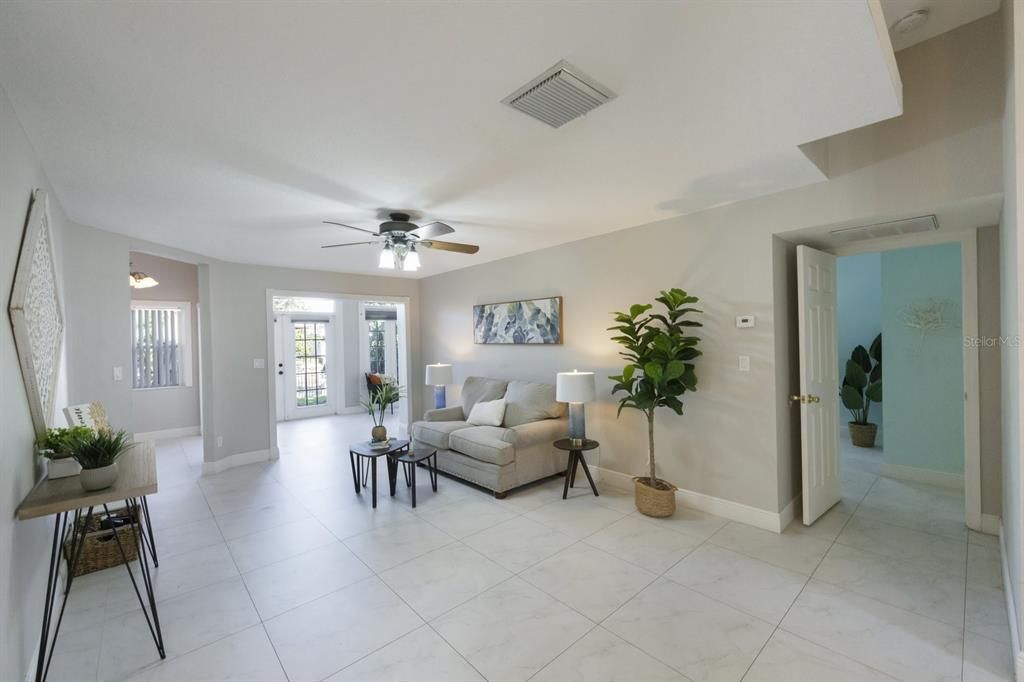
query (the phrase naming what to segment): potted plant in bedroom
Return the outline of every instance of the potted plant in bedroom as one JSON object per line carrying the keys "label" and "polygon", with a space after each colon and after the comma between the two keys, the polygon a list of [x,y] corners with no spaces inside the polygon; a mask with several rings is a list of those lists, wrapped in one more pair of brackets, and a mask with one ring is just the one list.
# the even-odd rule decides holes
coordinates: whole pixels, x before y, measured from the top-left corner
{"label": "potted plant in bedroom", "polygon": [[619,402],[618,415],[627,407],[641,411],[647,419],[648,433],[648,476],[634,477],[635,503],[639,511],[647,516],[664,517],[674,515],[676,486],[656,476],[654,429],[656,409],[665,406],[679,415],[683,414],[682,396],[688,391],[696,391],[697,381],[693,361],[702,354],[697,348],[700,339],[687,333],[691,328],[703,326],[699,321],[685,319],[688,314],[704,312],[689,305],[700,300],[677,287],[661,293],[655,300],[665,308],[664,312],[651,313],[652,304],[635,304],[626,312],[614,312],[616,324],[608,329],[619,333],[611,338],[626,348],[619,355],[628,361],[621,374],[609,377],[615,384],[611,393],[625,393]]}
{"label": "potted plant in bedroom", "polygon": [[846,364],[845,374],[840,392],[841,401],[853,418],[848,424],[851,441],[857,447],[874,448],[877,432],[877,424],[869,422],[870,404],[882,402],[882,342],[880,333],[872,343],[869,351],[861,345],[856,346]]}
{"label": "potted plant in bedroom", "polygon": [[403,389],[398,383],[384,382],[368,393],[368,398],[361,403],[371,417],[374,425],[371,431],[371,443],[386,443],[388,439],[387,429],[384,425],[385,410],[391,405],[402,397]]}
{"label": "potted plant in bedroom", "polygon": [[133,445],[128,433],[122,430],[115,432],[110,429],[99,429],[90,432],[89,437],[80,440],[76,443],[73,455],[83,469],[80,475],[82,486],[87,491],[101,490],[112,485],[118,478],[117,459]]}
{"label": "potted plant in bedroom", "polygon": [[81,471],[81,467],[74,458],[74,451],[78,442],[92,436],[92,430],[84,425],[66,428],[50,428],[37,442],[37,452],[47,459],[47,476],[51,479],[55,479],[78,475]]}

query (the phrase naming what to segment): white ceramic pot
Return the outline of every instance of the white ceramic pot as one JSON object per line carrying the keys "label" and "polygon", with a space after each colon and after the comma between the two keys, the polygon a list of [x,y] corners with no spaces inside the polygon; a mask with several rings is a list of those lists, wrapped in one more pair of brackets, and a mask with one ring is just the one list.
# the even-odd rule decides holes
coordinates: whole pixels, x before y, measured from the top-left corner
{"label": "white ceramic pot", "polygon": [[84,489],[88,491],[92,491],[101,490],[110,487],[117,480],[118,474],[118,468],[116,462],[104,467],[89,469],[83,469],[80,475],[81,484]]}
{"label": "white ceramic pot", "polygon": [[70,457],[55,459],[47,459],[47,475],[49,479],[56,479],[80,475],[81,467],[76,460]]}

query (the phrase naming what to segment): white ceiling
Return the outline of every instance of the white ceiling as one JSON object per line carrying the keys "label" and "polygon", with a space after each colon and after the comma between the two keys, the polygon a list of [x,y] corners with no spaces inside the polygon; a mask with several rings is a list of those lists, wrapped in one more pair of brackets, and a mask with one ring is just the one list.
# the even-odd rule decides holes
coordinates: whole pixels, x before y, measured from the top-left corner
{"label": "white ceiling", "polygon": [[890,28],[900,19],[918,10],[928,10],[928,20],[918,28],[907,33],[890,35],[894,50],[901,50],[996,12],[1000,6],[1000,0],[881,0],[886,26]]}
{"label": "white ceiling", "polygon": [[[18,113],[65,208],[76,221],[233,261],[378,274],[375,247],[321,250],[320,244],[360,240],[361,234],[320,224],[327,218],[374,229],[382,208],[407,208],[457,227],[450,240],[480,244],[478,256],[427,251],[420,277],[823,180],[798,145],[900,114],[901,89],[878,0],[798,1],[784,3],[710,2],[254,3],[0,2],[0,81]],[[502,98],[563,57],[615,92],[617,99],[556,131],[501,104]]]}

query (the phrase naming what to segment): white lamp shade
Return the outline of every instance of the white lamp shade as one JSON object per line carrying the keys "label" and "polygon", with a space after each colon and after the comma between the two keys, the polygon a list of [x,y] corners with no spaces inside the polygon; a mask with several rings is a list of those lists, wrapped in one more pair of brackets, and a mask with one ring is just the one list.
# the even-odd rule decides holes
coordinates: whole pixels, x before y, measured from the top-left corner
{"label": "white lamp shade", "polygon": [[429,386],[443,386],[453,384],[452,367],[450,364],[431,364],[426,366],[426,378],[425,383]]}
{"label": "white lamp shade", "polygon": [[561,372],[557,374],[556,387],[556,398],[557,402],[576,403],[582,403],[591,401],[595,399],[595,381],[593,372],[580,372],[575,370],[571,372]]}

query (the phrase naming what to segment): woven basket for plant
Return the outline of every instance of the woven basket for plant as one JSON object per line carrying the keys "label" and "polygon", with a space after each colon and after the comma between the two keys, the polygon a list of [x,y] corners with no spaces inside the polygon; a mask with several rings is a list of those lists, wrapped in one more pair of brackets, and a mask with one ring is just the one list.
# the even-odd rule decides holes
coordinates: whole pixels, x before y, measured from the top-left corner
{"label": "woven basket for plant", "polygon": [[[115,536],[115,532],[129,561],[137,560],[136,538],[141,531],[137,521],[126,508],[112,511],[109,517],[105,514],[94,515],[90,520],[74,576],[78,576],[119,565],[124,561]],[[70,538],[64,544],[64,554],[70,569],[72,547]],[[115,521],[128,521],[116,528],[102,527],[108,518]],[[85,522],[84,516],[79,522],[79,534]]]}
{"label": "woven basket for plant", "polygon": [[859,424],[849,421],[848,426],[852,444],[859,447],[870,448],[874,448],[877,432],[877,425],[872,423],[864,424]]}
{"label": "woven basket for plant", "polygon": [[649,477],[635,477],[634,481],[635,489],[635,504],[638,510],[645,515],[659,518],[672,516],[676,508],[675,493],[676,487],[665,481],[657,479],[658,488],[648,485]]}

